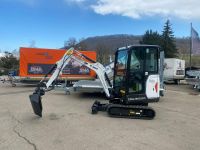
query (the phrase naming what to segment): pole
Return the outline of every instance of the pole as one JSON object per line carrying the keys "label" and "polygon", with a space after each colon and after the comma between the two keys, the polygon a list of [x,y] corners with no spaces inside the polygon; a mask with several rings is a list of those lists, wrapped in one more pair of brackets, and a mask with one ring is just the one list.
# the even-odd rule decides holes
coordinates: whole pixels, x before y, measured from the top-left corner
{"label": "pole", "polygon": [[191,61],[192,49],[192,23],[191,23],[190,36],[190,71],[191,69],[191,63],[192,59]]}

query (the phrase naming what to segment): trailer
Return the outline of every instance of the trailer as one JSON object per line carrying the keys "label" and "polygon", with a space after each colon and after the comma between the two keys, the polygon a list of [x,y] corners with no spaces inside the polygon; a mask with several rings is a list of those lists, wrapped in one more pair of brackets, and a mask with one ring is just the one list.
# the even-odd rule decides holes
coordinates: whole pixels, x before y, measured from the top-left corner
{"label": "trailer", "polygon": [[[81,80],[77,82],[71,87],[69,87],[66,91],[67,94],[70,94],[72,92],[82,92],[93,93],[95,92],[102,93],[104,92],[103,85],[102,85],[100,80],[98,78],[94,80]],[[110,80],[111,85],[113,85],[113,81],[114,69],[114,62],[112,62],[107,65],[103,67],[105,67],[105,71],[107,75],[109,80]],[[107,83],[108,88],[110,89],[113,87],[110,87]]]}
{"label": "trailer", "polygon": [[189,70],[186,72],[187,76],[187,78],[185,78],[186,82],[190,85],[192,85],[194,89],[196,89],[200,91],[200,69],[196,69],[198,70]]}
{"label": "trailer", "polygon": [[[21,47],[20,50],[19,76],[10,75],[2,82],[11,84],[12,86],[16,86],[16,84],[32,84],[36,85],[43,78],[44,74],[47,74],[48,70],[50,70],[55,63],[62,58],[63,55],[65,54],[66,50],[60,49],[53,49],[39,48],[35,48]],[[96,77],[96,73],[92,70],[78,63],[73,60],[71,60],[62,71],[61,74],[62,74],[57,80],[58,83],[66,84],[64,86],[71,84],[73,82],[81,80],[94,80]],[[80,54],[81,53],[85,55],[89,58],[95,61],[96,61],[96,51],[84,51],[80,50]],[[51,75],[50,73],[45,80],[48,80]]]}
{"label": "trailer", "polygon": [[175,58],[165,58],[164,61],[164,81],[173,81],[177,84],[181,83],[180,82],[180,80],[184,80],[185,74],[185,60],[183,60]]}

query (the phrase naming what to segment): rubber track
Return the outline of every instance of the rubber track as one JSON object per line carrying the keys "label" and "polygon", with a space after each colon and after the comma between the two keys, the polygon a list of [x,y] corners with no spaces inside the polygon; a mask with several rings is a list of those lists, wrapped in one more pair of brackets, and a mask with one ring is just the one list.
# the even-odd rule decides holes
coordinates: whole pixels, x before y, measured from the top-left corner
{"label": "rubber track", "polygon": [[[110,104],[107,109],[107,112],[110,117],[120,118],[124,118],[137,119],[145,119],[150,120],[154,118],[156,114],[156,113],[153,108],[147,106],[133,105],[124,105],[114,104]],[[144,111],[145,110],[149,110],[153,111],[154,115],[153,113],[153,116],[145,117],[147,116],[137,116],[139,115],[134,116],[126,115],[127,116],[115,115],[111,114],[109,110],[112,108],[126,108],[134,110],[135,109],[139,109]]]}

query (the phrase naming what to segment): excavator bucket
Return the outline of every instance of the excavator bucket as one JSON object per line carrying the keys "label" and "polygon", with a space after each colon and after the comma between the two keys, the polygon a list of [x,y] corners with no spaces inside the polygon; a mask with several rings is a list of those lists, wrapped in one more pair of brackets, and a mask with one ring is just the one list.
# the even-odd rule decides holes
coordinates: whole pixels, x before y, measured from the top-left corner
{"label": "excavator bucket", "polygon": [[29,96],[32,107],[35,114],[41,117],[42,117],[42,105],[40,91],[39,93],[35,92],[37,93],[33,93],[33,94]]}

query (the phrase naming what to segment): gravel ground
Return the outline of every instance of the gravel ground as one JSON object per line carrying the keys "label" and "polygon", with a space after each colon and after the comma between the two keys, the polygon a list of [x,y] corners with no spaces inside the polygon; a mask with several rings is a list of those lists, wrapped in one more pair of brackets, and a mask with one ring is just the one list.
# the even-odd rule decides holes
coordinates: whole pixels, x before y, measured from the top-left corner
{"label": "gravel ground", "polygon": [[10,85],[0,84],[0,150],[62,150],[66,149],[73,150],[96,150],[100,149],[109,150],[190,150],[199,150],[200,144],[200,98],[199,93],[193,90],[187,85],[166,85],[166,92],[164,97],[159,100],[161,102],[149,104],[156,110],[157,114],[154,120],[142,120],[128,119],[110,118],[104,113],[100,113],[96,115],[91,115],[90,110],[91,106],[95,100],[105,101],[101,95],[76,93],[70,95],[66,95],[61,91],[52,91],[43,96],[43,118],[40,118],[34,115],[28,97],[32,92],[34,88],[33,87],[23,86],[11,87]]}

